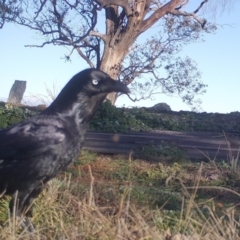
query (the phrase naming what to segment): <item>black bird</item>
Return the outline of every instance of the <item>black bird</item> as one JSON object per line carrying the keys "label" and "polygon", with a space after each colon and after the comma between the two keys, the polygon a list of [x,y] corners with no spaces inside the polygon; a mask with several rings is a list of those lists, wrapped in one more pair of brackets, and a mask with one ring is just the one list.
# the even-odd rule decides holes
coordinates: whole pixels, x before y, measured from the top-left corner
{"label": "black bird", "polygon": [[[112,79],[105,73],[99,70],[91,69],[86,69],[73,77],[62,90],[53,103],[40,114],[11,127],[0,131],[0,196],[4,194],[13,196],[17,193],[17,203],[16,216],[21,217],[25,214],[32,202],[40,193],[48,181],[53,178],[62,171],[77,158],[80,152],[88,125],[90,121],[106,97],[109,92],[116,92],[129,93],[127,86],[120,82]],[[10,210],[13,214],[14,204],[14,196],[10,202]]]}

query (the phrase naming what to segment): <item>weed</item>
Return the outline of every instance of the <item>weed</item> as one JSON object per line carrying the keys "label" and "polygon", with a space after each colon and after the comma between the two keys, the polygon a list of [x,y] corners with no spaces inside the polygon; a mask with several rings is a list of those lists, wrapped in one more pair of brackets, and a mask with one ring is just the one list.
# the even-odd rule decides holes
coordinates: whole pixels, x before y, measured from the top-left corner
{"label": "weed", "polygon": [[150,141],[148,145],[144,146],[137,152],[137,156],[143,159],[151,160],[154,161],[158,161],[158,162],[166,160],[170,161],[173,160],[178,159],[178,161],[182,159],[184,159],[184,151],[180,148],[170,143],[170,144],[163,141],[162,140],[161,144],[155,144],[154,141]]}
{"label": "weed", "polygon": [[[71,168],[79,169],[78,174],[65,173],[50,182],[47,187],[37,199],[34,205],[32,221],[36,229],[35,233],[30,233],[20,228],[8,214],[7,205],[9,198],[1,198],[0,205],[0,215],[2,219],[0,229],[1,233],[0,240],[17,239],[87,239],[120,239],[184,239],[229,239],[240,240],[239,232],[238,207],[233,201],[237,203],[239,199],[232,198],[233,207],[225,207],[225,202],[220,203],[217,198],[209,197],[212,190],[238,197],[238,193],[231,189],[213,186],[202,186],[202,183],[208,183],[204,176],[205,171],[215,170],[213,166],[203,163],[198,166],[189,165],[150,163],[142,160],[132,159],[131,155],[127,158],[123,156],[110,156],[94,154],[83,152],[81,157]],[[205,198],[199,198],[200,190],[205,191]]]}
{"label": "weed", "polygon": [[46,83],[45,84],[45,88],[46,94],[35,94],[29,93],[30,95],[25,97],[23,101],[25,102],[25,104],[32,106],[33,104],[38,105],[40,104],[45,106],[49,106],[51,102],[55,100],[59,92],[59,88],[56,82],[53,82],[51,88],[48,87]]}

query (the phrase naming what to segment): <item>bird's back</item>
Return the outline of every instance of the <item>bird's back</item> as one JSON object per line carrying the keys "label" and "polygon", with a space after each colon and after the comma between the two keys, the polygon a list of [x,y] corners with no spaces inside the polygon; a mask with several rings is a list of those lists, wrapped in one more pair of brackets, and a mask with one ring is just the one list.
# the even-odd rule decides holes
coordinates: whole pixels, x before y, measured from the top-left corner
{"label": "bird's back", "polygon": [[80,151],[86,130],[84,126],[80,131],[74,126],[74,121],[61,119],[55,115],[39,115],[10,128],[5,130],[0,131],[0,149],[5,149],[0,152],[0,192],[4,191],[4,189],[7,189],[7,194],[13,194],[16,190],[20,191],[25,188],[40,182],[45,182],[54,177],[76,159]]}

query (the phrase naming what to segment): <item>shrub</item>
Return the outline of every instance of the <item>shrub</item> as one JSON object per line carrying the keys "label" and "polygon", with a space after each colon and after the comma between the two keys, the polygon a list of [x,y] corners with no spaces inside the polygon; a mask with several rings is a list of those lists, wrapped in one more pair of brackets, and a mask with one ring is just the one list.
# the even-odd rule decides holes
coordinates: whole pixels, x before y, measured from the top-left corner
{"label": "shrub", "polygon": [[30,110],[27,108],[23,108],[7,104],[1,104],[0,107],[0,128],[4,128],[17,123],[23,120],[31,117],[37,114],[38,112]]}
{"label": "shrub", "polygon": [[101,107],[100,109],[93,120],[90,125],[90,129],[92,130],[108,132],[124,132],[137,131],[135,132],[144,131],[148,131],[152,129],[147,126],[133,114],[128,111],[125,110],[125,108],[118,108],[114,106],[108,101],[106,101]]}

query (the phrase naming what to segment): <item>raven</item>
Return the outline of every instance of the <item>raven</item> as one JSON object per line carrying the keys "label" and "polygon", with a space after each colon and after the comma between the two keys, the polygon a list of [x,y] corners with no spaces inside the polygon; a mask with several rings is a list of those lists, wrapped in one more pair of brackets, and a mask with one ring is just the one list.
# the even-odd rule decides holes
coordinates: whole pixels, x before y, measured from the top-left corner
{"label": "raven", "polygon": [[73,76],[50,106],[38,115],[6,129],[0,130],[0,196],[4,194],[11,195],[12,199],[10,202],[10,212],[13,213],[14,209],[14,196],[17,192],[17,203],[16,216],[21,217],[26,214],[34,199],[40,194],[47,182],[53,178],[62,171],[77,158],[80,152],[89,123],[104,100],[109,92],[113,92],[130,93],[128,87],[119,81],[114,80],[108,75],[100,70],[92,69],[86,69]]}

